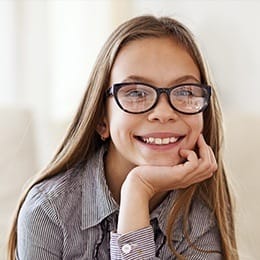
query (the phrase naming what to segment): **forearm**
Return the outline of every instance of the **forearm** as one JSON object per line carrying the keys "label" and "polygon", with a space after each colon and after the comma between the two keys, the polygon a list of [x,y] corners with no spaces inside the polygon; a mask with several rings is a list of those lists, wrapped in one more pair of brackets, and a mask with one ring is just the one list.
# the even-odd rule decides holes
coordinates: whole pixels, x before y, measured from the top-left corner
{"label": "forearm", "polygon": [[153,228],[150,224],[149,207],[150,196],[144,188],[143,185],[134,173],[129,174],[122,187],[121,192],[120,207],[117,233],[111,233],[110,250],[111,248],[111,259],[133,259],[133,257],[136,259],[159,259],[155,257],[155,245]]}
{"label": "forearm", "polygon": [[120,207],[118,224],[118,228],[117,232],[120,234],[124,234],[133,231],[144,228],[150,225],[149,212],[149,201],[150,199],[146,191],[143,189],[142,184],[135,176],[129,175],[123,185],[121,190]]}

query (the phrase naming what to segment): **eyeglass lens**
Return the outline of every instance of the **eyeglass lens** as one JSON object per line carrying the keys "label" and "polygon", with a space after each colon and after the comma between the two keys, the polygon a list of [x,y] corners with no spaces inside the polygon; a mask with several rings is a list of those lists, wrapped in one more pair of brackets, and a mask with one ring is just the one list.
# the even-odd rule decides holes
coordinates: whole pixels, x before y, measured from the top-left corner
{"label": "eyeglass lens", "polygon": [[[157,101],[159,93],[157,93],[156,88],[152,87],[148,85],[137,83],[139,84],[134,83],[132,84],[121,85],[117,92],[117,98],[119,103],[123,109],[129,112],[136,113],[141,113],[147,111],[153,107]],[[172,88],[169,95],[169,100],[172,107],[181,112],[186,113],[196,113],[202,110],[207,104],[207,89],[201,87],[201,86],[189,84],[186,85],[182,84],[182,85]]]}

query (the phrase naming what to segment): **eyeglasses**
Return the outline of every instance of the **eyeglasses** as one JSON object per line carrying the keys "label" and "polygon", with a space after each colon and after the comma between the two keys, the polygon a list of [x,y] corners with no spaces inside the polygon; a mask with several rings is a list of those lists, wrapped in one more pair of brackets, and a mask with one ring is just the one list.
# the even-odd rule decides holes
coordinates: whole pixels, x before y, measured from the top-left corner
{"label": "eyeglasses", "polygon": [[174,86],[170,88],[160,88],[153,86],[149,84],[137,82],[127,82],[123,83],[118,83],[114,84],[109,88],[107,89],[106,94],[107,97],[114,96],[116,102],[120,108],[124,111],[128,113],[137,114],[144,113],[154,108],[158,102],[160,95],[164,93],[167,95],[170,106],[175,110],[181,113],[186,114],[196,114],[204,111],[208,106],[211,94],[211,87],[207,85],[202,84],[190,83],[181,84]]}

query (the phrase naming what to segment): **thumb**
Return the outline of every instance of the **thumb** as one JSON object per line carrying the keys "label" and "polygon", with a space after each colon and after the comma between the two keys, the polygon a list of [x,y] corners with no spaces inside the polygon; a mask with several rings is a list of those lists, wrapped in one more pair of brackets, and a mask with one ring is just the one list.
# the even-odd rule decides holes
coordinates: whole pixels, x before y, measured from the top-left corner
{"label": "thumb", "polygon": [[191,155],[192,153],[193,155],[194,151],[187,149],[181,149],[179,152],[180,156],[186,160],[187,160],[191,159],[189,158]]}
{"label": "thumb", "polygon": [[184,159],[184,163],[187,162],[193,161],[197,161],[198,159],[197,155],[193,150],[185,149],[181,149],[179,152],[180,156]]}

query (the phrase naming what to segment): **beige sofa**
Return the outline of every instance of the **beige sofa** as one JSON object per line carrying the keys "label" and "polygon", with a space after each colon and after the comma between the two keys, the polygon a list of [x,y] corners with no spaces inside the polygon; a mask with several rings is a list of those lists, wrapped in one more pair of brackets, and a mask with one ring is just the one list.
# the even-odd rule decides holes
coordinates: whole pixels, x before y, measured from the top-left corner
{"label": "beige sofa", "polygon": [[260,192],[260,165],[259,161],[260,135],[260,115],[242,115],[238,113],[226,115],[224,122],[225,122],[226,143],[225,150],[225,155],[226,165],[229,171],[236,197],[237,221],[237,226],[241,259],[256,260],[260,259],[260,252],[259,248],[260,238],[260,224],[259,220],[260,212],[259,202]]}
{"label": "beige sofa", "polygon": [[11,221],[11,217],[20,193],[24,184],[32,176],[36,169],[37,162],[36,161],[36,157],[34,137],[34,129],[32,117],[29,111],[20,108],[4,107],[6,108],[0,108],[0,167],[1,171],[0,178],[0,259],[2,260],[6,259],[5,254],[6,234]]}
{"label": "beige sofa", "polygon": [[[260,195],[259,183],[260,179],[260,168],[258,160],[258,147],[260,147],[260,117],[255,117],[247,115],[226,115],[225,120],[226,139],[225,154],[226,165],[227,165],[237,198],[237,223],[241,255],[241,259],[260,259],[260,255],[258,247],[260,240],[260,225],[258,219],[258,215],[260,215],[260,209],[258,205],[258,199]],[[28,179],[33,175],[37,168],[37,160],[34,134],[35,134],[32,116],[29,111],[23,109],[13,108],[2,108],[0,111],[0,165],[1,169],[0,182],[0,260],[5,259],[4,252],[4,243],[8,227],[10,225],[11,217],[15,205],[23,186]],[[53,131],[54,135],[53,142],[61,136],[64,130],[63,125],[53,125]]]}

